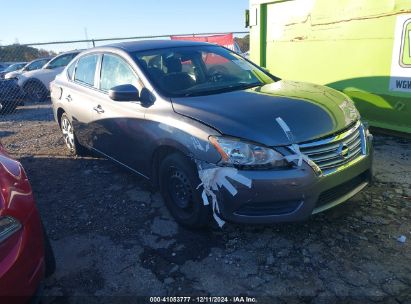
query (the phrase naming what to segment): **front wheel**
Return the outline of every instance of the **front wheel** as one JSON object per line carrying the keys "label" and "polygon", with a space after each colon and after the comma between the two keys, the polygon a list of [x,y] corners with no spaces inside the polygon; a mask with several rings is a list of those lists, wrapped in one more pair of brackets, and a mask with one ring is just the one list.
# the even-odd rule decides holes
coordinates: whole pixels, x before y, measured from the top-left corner
{"label": "front wheel", "polygon": [[160,189],[165,201],[166,205],[170,212],[178,223],[189,228],[199,228],[207,226],[210,222],[211,216],[210,206],[205,206],[201,198],[200,192],[196,187],[201,183],[195,165],[191,160],[179,153],[174,153],[164,158],[161,163],[159,175],[160,179]]}

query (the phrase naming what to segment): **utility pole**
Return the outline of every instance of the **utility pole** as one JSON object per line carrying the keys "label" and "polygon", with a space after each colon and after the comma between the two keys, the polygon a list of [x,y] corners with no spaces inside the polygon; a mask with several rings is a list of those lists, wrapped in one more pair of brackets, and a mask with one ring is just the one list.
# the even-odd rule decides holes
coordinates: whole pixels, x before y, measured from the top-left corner
{"label": "utility pole", "polygon": [[[89,40],[88,37],[87,27],[84,27],[84,32],[86,41],[87,40]],[[87,41],[87,48],[90,48],[90,43],[91,42]]]}

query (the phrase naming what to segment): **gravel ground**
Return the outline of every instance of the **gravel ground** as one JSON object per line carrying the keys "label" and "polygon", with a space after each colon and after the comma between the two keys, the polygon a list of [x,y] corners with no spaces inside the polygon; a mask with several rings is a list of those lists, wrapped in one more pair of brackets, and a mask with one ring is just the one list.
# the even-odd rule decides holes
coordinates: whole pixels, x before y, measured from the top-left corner
{"label": "gravel ground", "polygon": [[[382,135],[375,136],[375,183],[346,203],[327,212],[314,216],[307,222],[266,226],[244,226],[229,224],[221,230],[216,228],[205,231],[189,231],[177,226],[165,208],[161,196],[144,180],[102,158],[75,158],[67,154],[57,125],[53,120],[50,104],[29,104],[18,109],[16,113],[0,118],[0,137],[9,152],[23,163],[31,181],[43,221],[50,236],[57,260],[57,272],[45,282],[46,303],[76,303],[85,295],[89,303],[101,303],[104,298],[109,302],[118,298],[102,296],[173,296],[177,295],[186,296],[264,296],[269,304],[277,301],[292,302],[308,301],[326,303],[336,300],[357,300],[363,303],[372,302],[411,303],[411,141]],[[398,239],[402,234],[407,238],[403,244]]]}

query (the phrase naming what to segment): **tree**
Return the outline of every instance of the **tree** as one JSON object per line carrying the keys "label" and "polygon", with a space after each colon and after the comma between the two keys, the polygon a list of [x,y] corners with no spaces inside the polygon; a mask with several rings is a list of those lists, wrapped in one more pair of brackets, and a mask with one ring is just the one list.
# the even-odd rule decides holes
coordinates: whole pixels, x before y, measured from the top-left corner
{"label": "tree", "polygon": [[235,40],[239,46],[242,52],[246,52],[249,51],[250,45],[250,37],[251,36],[247,35],[242,38],[240,38],[236,37]]}
{"label": "tree", "polygon": [[47,57],[51,57],[56,55],[56,53],[42,49],[39,49],[27,46],[16,44],[5,46],[0,46],[0,62],[21,62],[19,61],[26,62],[31,61],[38,58]]}

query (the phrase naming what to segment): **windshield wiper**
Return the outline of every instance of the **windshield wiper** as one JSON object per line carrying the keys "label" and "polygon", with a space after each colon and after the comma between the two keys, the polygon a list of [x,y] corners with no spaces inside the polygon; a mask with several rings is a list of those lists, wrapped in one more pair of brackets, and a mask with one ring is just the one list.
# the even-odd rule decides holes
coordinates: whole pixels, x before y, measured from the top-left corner
{"label": "windshield wiper", "polygon": [[207,90],[204,91],[190,92],[183,94],[184,97],[188,97],[206,95],[216,94],[221,93],[239,90],[244,90],[252,88],[259,86],[263,86],[265,84],[259,83],[254,83],[248,84],[245,83],[241,84],[234,84],[219,88],[215,89]]}
{"label": "windshield wiper", "polygon": [[263,86],[265,84],[261,83],[252,83],[250,84],[243,84],[235,86],[235,89],[241,89],[243,90],[252,88],[257,87]]}

